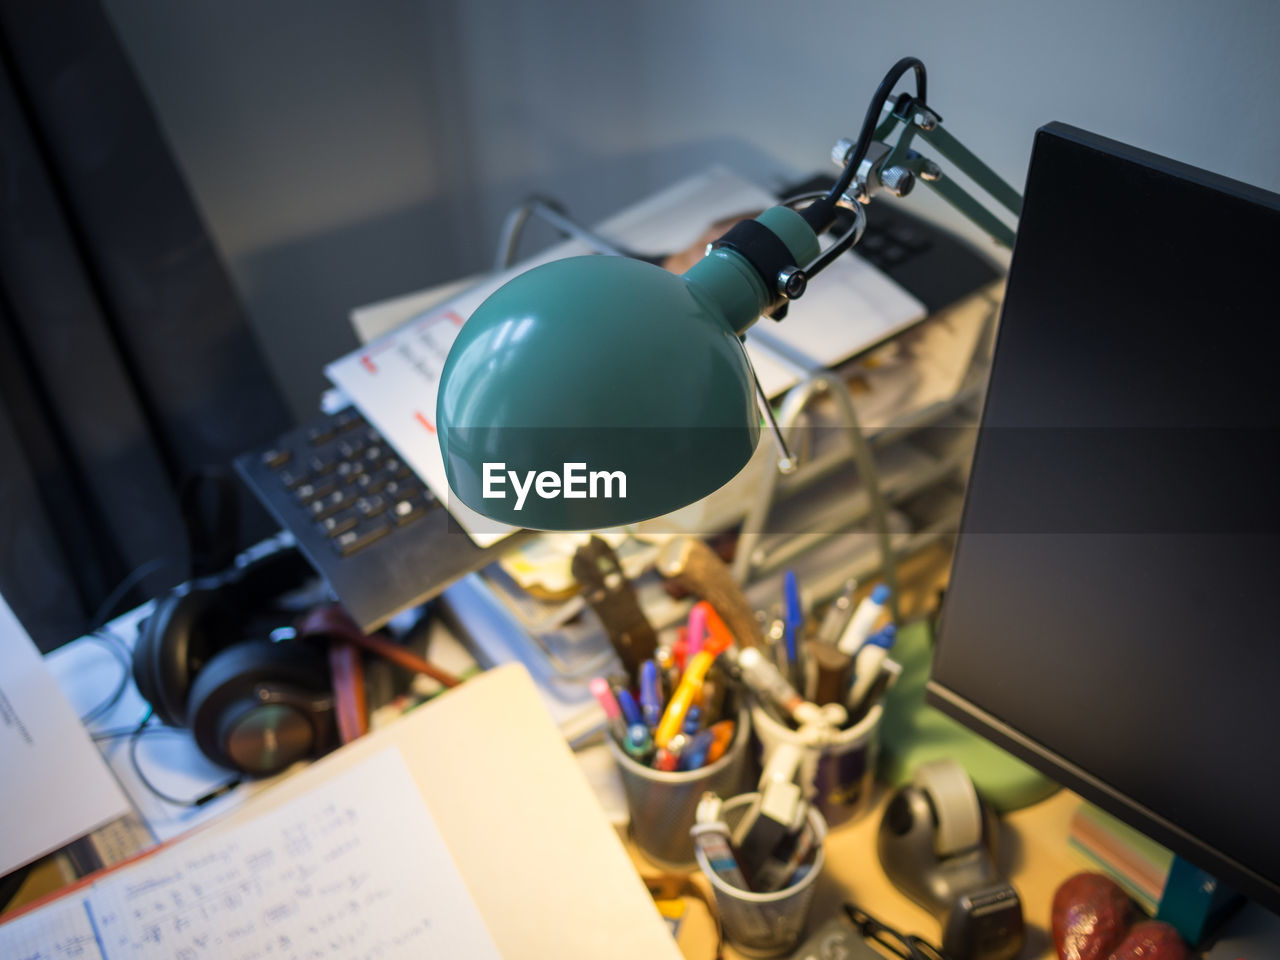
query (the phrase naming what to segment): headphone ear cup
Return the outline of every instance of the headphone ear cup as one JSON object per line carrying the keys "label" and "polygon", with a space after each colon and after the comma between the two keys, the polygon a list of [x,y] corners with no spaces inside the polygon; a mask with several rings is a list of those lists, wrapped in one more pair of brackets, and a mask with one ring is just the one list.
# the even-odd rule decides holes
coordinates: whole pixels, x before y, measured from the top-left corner
{"label": "headphone ear cup", "polygon": [[254,776],[265,776],[281,771],[299,759],[322,754],[331,745],[334,720],[331,681],[326,657],[321,647],[297,644],[250,641],[233,645],[217,653],[197,675],[189,694],[186,720],[201,751],[216,764]]}
{"label": "headphone ear cup", "polygon": [[214,598],[209,590],[196,590],[185,594],[169,594],[157,601],[155,609],[140,628],[132,656],[133,675],[140,694],[151,705],[157,718],[171,726],[182,726],[185,720],[187,700],[193,677],[207,656],[210,643],[207,631],[200,625]]}

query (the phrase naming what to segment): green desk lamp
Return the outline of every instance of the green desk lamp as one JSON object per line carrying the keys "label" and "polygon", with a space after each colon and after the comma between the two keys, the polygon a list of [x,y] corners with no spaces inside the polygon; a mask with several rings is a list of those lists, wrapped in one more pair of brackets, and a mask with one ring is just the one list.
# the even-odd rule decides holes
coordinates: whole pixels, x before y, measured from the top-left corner
{"label": "green desk lamp", "polygon": [[[916,135],[927,141],[1016,216],[1022,203],[1018,194],[941,128],[939,116],[925,105],[926,71],[919,59],[903,58],[885,77],[871,103],[858,142],[840,141],[834,153],[844,169],[830,191],[793,198],[733,227],[681,276],[627,257],[580,257],[551,262],[513,278],[480,305],[458,333],[442,372],[436,409],[438,437],[452,493],[481,515],[516,526],[545,530],[582,530],[619,526],[663,515],[703,498],[731,479],[750,460],[760,433],[756,398],[780,445],[782,470],[793,465],[741,344],[744,333],[762,314],[781,320],[790,301],[802,295],[809,280],[860,239],[865,222],[863,206],[880,189],[903,197],[920,179],[1008,247],[1014,232],[909,145]],[[817,238],[834,224],[838,207],[853,212],[853,224],[824,252]],[[901,94],[889,108],[891,90],[909,69],[915,72],[916,96]],[[901,126],[897,143],[886,141]]]}

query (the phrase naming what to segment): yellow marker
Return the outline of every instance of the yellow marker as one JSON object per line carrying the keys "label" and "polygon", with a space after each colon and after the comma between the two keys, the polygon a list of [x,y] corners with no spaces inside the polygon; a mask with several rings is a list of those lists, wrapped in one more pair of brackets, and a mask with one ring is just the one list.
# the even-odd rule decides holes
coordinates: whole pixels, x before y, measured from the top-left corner
{"label": "yellow marker", "polygon": [[706,674],[715,659],[715,655],[707,651],[702,651],[693,657],[687,665],[680,683],[668,704],[654,735],[654,742],[657,747],[665,747],[670,739],[682,730],[686,713],[700,694]]}

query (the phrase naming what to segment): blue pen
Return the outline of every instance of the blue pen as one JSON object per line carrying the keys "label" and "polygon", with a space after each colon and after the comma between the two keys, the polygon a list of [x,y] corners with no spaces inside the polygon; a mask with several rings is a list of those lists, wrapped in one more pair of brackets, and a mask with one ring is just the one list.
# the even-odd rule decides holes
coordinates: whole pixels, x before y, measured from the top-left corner
{"label": "blue pen", "polygon": [[706,763],[707,757],[714,739],[714,734],[709,730],[704,730],[693,737],[680,757],[679,770],[694,770],[699,769]]}
{"label": "blue pen", "polygon": [[793,675],[792,680],[794,686],[797,682],[795,675],[800,668],[797,648],[802,631],[804,617],[797,578],[793,570],[787,570],[784,579],[785,625],[785,640],[790,671]]}
{"label": "blue pen", "polygon": [[664,706],[659,675],[659,669],[655,661],[651,659],[642,663],[640,673],[640,702],[644,723],[651,729],[656,729],[661,719]]}
{"label": "blue pen", "polygon": [[701,722],[701,707],[695,705],[690,707],[686,715],[683,727],[683,732],[688,735],[692,736],[698,733]]}
{"label": "blue pen", "polygon": [[615,695],[626,721],[628,727],[637,724],[644,724],[644,719],[642,713],[630,691],[624,688],[615,689]]}

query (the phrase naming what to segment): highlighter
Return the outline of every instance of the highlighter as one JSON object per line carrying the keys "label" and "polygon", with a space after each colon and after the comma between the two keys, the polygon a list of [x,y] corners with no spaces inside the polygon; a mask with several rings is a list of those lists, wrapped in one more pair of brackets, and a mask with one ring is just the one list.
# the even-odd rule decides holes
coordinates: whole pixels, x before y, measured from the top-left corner
{"label": "highlighter", "polygon": [[591,679],[589,686],[590,691],[600,704],[604,711],[614,737],[620,745],[625,741],[627,727],[618,704],[607,680],[601,676]]}
{"label": "highlighter", "polygon": [[716,658],[708,651],[702,651],[690,660],[679,685],[672,697],[655,732],[654,740],[657,747],[666,747],[668,742],[681,731],[687,712],[699,695],[707,672]]}

